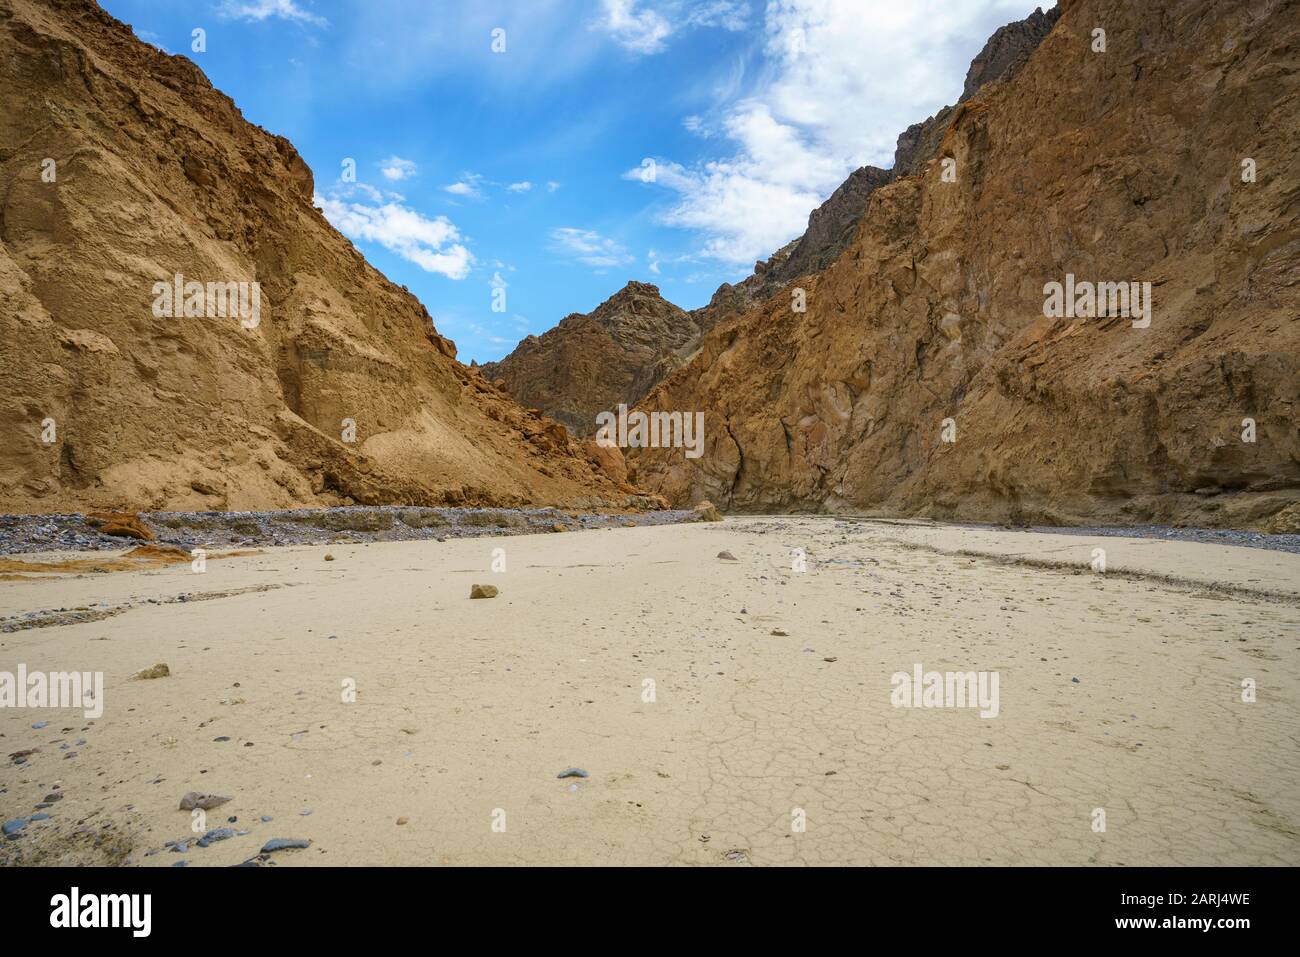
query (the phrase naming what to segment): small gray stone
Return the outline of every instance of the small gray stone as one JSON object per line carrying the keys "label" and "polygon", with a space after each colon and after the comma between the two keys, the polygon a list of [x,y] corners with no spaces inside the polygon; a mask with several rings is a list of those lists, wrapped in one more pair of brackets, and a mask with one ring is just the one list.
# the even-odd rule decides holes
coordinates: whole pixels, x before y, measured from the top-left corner
{"label": "small gray stone", "polygon": [[286,849],[293,849],[306,848],[310,846],[310,840],[302,839],[286,839],[278,838],[270,840],[264,844],[261,850],[264,854]]}

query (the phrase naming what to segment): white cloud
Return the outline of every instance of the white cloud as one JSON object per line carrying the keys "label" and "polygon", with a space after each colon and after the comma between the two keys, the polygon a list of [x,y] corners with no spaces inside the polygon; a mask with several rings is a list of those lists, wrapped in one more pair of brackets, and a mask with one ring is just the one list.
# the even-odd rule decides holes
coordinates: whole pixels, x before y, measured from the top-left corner
{"label": "white cloud", "polygon": [[630,264],[634,259],[621,244],[594,231],[561,226],[550,231],[551,251],[561,253],[586,265],[596,268],[606,268]]}
{"label": "white cloud", "polygon": [[558,181],[552,181],[547,181],[546,187],[548,192],[553,193],[559,189],[561,185]]}
{"label": "white cloud", "polygon": [[375,205],[352,201],[350,196],[333,195],[326,197],[317,194],[313,200],[331,223],[342,233],[352,239],[374,242],[429,272],[440,274],[454,280],[465,279],[475,259],[463,243],[459,231],[446,217],[438,216],[431,219],[410,208],[391,202]]}
{"label": "white cloud", "polygon": [[712,136],[712,132],[705,124],[703,118],[697,115],[688,115],[682,119],[682,125],[687,131],[704,138],[708,138]]}
{"label": "white cloud", "polygon": [[479,187],[483,182],[483,178],[480,174],[464,173],[457,182],[445,185],[441,188],[446,192],[456,196],[475,199],[482,198],[482,194]]}
{"label": "white cloud", "polygon": [[520,181],[522,182],[513,183],[507,186],[508,191],[521,193],[530,191],[533,187],[533,183],[526,181]]}
{"label": "white cloud", "polygon": [[[454,324],[466,329],[476,337],[490,344],[500,346],[513,346],[517,344],[517,338],[506,338],[477,322],[470,320],[459,320]],[[462,337],[458,334],[456,338],[460,341]],[[452,323],[444,323],[446,327]]]}
{"label": "white cloud", "polygon": [[[731,141],[733,150],[721,159],[685,166],[668,159],[658,160],[657,184],[676,194],[675,201],[660,217],[663,223],[699,231],[703,255],[729,263],[746,264],[767,256],[805,230],[808,215],[856,168],[867,163],[890,167],[898,133],[959,97],[968,64],[996,28],[1031,13],[1036,0],[988,0],[979,4],[955,4],[945,0],[771,0],[765,11],[764,69],[751,71],[762,80],[707,118],[689,116],[682,122],[691,132],[711,131]],[[640,182],[640,168],[625,173],[627,179]]]}
{"label": "white cloud", "polygon": [[636,0],[603,0],[604,18],[599,25],[627,50],[642,54],[658,53],[665,49],[664,41],[672,33],[672,26],[665,17],[651,9],[636,10]]}
{"label": "white cloud", "polygon": [[750,10],[749,4],[743,0],[712,0],[705,2],[695,1],[688,9],[684,22],[689,26],[721,28],[730,31],[738,31],[747,27]]}
{"label": "white cloud", "polygon": [[224,0],[217,11],[218,15],[226,18],[259,21],[263,21],[269,18],[277,18],[319,26],[328,26],[327,20],[302,8],[295,0]]}
{"label": "white cloud", "polygon": [[417,164],[412,161],[395,156],[393,156],[381,162],[380,167],[381,174],[391,182],[397,182],[414,177],[418,169]]}
{"label": "white cloud", "polygon": [[750,9],[747,0],[660,0],[642,5],[640,0],[602,0],[603,17],[594,25],[630,51],[642,55],[661,53],[667,46],[666,41],[673,34],[688,28],[719,28],[731,31],[741,30],[747,25]]}

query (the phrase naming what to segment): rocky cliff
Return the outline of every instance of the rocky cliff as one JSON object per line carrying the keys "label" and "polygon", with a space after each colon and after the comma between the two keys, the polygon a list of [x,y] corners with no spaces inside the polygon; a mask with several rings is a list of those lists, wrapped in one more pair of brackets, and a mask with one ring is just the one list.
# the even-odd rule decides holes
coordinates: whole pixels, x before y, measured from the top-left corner
{"label": "rocky cliff", "polygon": [[[1294,1],[1228,5],[1214,0],[1074,0],[1012,80],[985,86],[953,110],[932,161],[871,193],[851,243],[831,267],[799,283],[807,288],[807,311],[797,314],[784,294],[714,328],[692,361],[655,388],[644,409],[706,411],[706,454],[688,461],[679,449],[638,451],[630,457],[635,476],[680,504],[706,497],[730,509],[872,511],[962,519],[1051,522],[1186,522],[1295,531],[1300,524],[1300,159],[1293,146],[1300,131],[1300,9]],[[1108,287],[1106,308],[1087,307],[1085,284],[1133,282],[1150,291],[1150,313],[1119,310],[1118,286]],[[1068,310],[1051,282],[1076,292]],[[955,182],[942,179],[943,158],[955,161]]]}
{"label": "rocky cliff", "polygon": [[595,415],[602,410],[615,409],[619,403],[634,404],[667,372],[678,367],[685,358],[678,351],[693,348],[704,329],[692,315],[662,298],[656,285],[632,281],[588,314],[573,313],[542,336],[528,336],[506,359],[480,367],[484,376],[500,385],[525,406],[540,409],[579,435],[591,435],[595,430]]}
{"label": "rocky cliff", "polygon": [[525,410],[454,358],[455,347],[437,333],[424,306],[373,269],[312,205],[312,174],[289,142],[248,123],[193,62],[147,45],[89,0],[0,0],[0,419],[0,510],[42,512],[110,506],[157,509],[244,509],[347,503],[614,506],[644,502],[629,486],[606,476],[560,425]]}
{"label": "rocky cliff", "polygon": [[[819,272],[836,260],[851,240],[872,192],[932,157],[956,107],[949,107],[900,134],[893,169],[864,166],[854,171],[811,215],[804,233],[755,267],[750,276],[736,284],[723,284],[705,306],[686,313],[659,297],[657,288],[634,283],[590,314],[573,314],[541,337],[528,336],[508,357],[483,367],[484,373],[525,404],[556,418],[584,436],[593,433],[595,413],[640,400],[650,387],[681,366],[698,347],[702,335],[726,319],[755,307],[797,278]],[[966,78],[963,100],[988,83],[1007,81],[1017,73],[1057,19],[1055,8],[999,28],[972,62]],[[627,296],[632,289],[654,289],[654,296]]]}
{"label": "rocky cliff", "polygon": [[956,105],[946,106],[935,115],[911,126],[899,135],[892,172],[894,177],[917,174],[934,155],[958,107],[988,83],[1009,81],[1016,76],[1060,17],[1061,6],[1054,6],[1045,12],[1039,7],[1023,21],[1015,21],[998,29],[971,63],[964,82],[963,93]]}

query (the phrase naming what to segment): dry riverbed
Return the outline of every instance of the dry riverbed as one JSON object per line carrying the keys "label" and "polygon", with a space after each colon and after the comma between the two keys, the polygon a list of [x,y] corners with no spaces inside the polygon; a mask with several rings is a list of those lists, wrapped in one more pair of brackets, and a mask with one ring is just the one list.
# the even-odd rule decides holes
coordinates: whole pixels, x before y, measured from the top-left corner
{"label": "dry riverbed", "polygon": [[[200,575],[185,563],[157,563],[104,575],[71,565],[47,576],[0,583],[1,672],[103,672],[102,713],[0,707],[0,819],[12,833],[0,842],[0,863],[171,866],[358,864],[1300,864],[1300,555],[1186,541],[972,529],[920,523],[786,517],[490,537],[259,548],[209,560]],[[894,674],[937,671],[997,675],[996,718],[973,707],[896,707]],[[198,816],[179,806],[189,791],[231,798]],[[472,584],[496,585],[497,598],[470,600]],[[274,839],[296,839],[309,845],[261,852]],[[24,554],[36,563],[85,555]],[[166,663],[166,677],[132,677]]]}

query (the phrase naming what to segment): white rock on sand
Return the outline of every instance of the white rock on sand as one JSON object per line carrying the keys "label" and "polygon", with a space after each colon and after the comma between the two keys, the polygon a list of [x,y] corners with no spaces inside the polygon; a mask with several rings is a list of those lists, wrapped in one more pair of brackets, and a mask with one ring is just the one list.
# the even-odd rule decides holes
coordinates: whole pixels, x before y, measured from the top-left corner
{"label": "white rock on sand", "polygon": [[[111,862],[223,865],[247,859],[272,838],[310,839],[311,847],[277,853],[277,864],[727,863],[996,864],[1300,864],[1300,556],[1212,545],[795,518],[751,519],[603,532],[330,547],[338,562],[321,562],[325,547],[296,547],[210,562],[201,576],[184,566],[0,584],[0,618],[37,609],[133,603],[112,617],[0,634],[0,669],[105,671],[104,715],[92,724],[77,711],[0,710],[5,753],[39,747],[21,766],[5,762],[0,820],[29,816],[57,780],[64,797],[0,849],[0,861]],[[893,708],[891,674],[926,669],[999,673],[1000,713],[987,720],[971,709]],[[206,823],[251,832],[179,854],[145,852],[193,835],[176,795],[196,789],[232,796]],[[82,818],[97,833],[107,820],[121,840],[96,852],[74,826]],[[489,577],[503,587],[496,601],[465,601],[470,585]],[[165,660],[169,678],[131,682],[131,674]],[[557,769],[583,767],[590,778],[557,781]],[[1089,570],[1096,547],[1106,549],[1107,574]],[[1242,679],[1256,680],[1258,701],[1242,703]],[[491,572],[496,547],[507,550],[508,572]],[[792,550],[806,551],[806,572],[793,572]],[[1093,831],[1095,808],[1106,810],[1106,831]]]}

